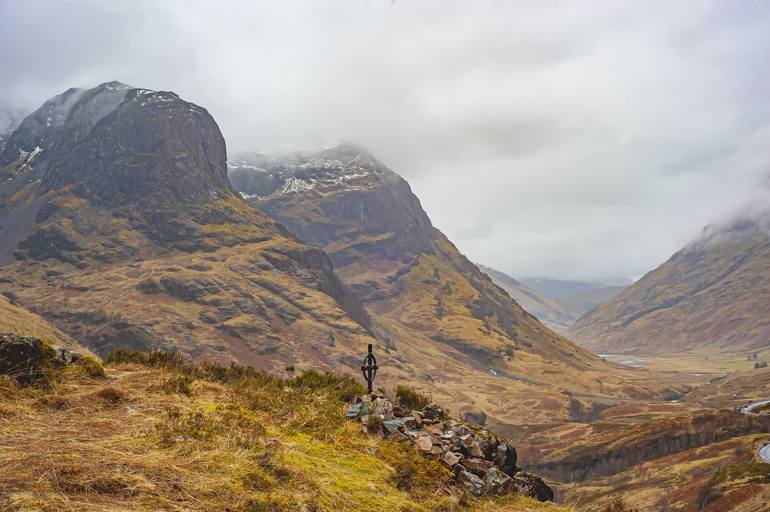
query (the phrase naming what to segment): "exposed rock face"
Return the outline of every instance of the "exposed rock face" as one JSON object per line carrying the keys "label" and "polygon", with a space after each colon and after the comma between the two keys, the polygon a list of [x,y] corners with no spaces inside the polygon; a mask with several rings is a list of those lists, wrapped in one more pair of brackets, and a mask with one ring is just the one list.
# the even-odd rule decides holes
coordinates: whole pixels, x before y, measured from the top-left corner
{"label": "exposed rock face", "polygon": [[767,347],[770,339],[770,302],[767,298],[770,287],[770,213],[758,218],[744,219],[722,227],[707,228],[701,238],[685,247],[656,269],[650,272],[619,295],[601,305],[575,323],[568,334],[571,338],[595,351],[646,354],[680,352],[690,349],[706,348],[733,353],[744,351],[748,353]]}
{"label": "exposed rock face", "polygon": [[[393,441],[413,446],[423,456],[438,459],[455,475],[455,482],[474,496],[497,496],[514,493],[532,497],[542,501],[553,501],[554,493],[541,478],[531,473],[522,473],[517,464],[516,450],[505,441],[486,429],[472,428],[460,422],[450,419],[431,419],[421,411],[407,411],[390,403],[384,396],[377,393],[357,398],[346,412],[346,418],[360,422],[365,433],[384,436]],[[434,402],[425,409],[431,411],[442,410]]]}
{"label": "exposed rock face", "polygon": [[[236,157],[229,162],[229,175],[235,189],[261,210],[280,221],[299,238],[328,253],[339,275],[362,299],[390,356],[401,366],[412,368],[414,381],[435,383],[434,393],[450,392],[455,387],[454,397],[465,395],[469,378],[477,383],[475,390],[509,389],[505,396],[479,390],[486,414],[517,416],[514,386],[531,397],[533,385],[561,406],[534,407],[542,415],[563,414],[568,404],[559,389],[567,381],[593,393],[606,393],[614,370],[597,358],[547,329],[499,288],[434,227],[406,181],[359,147],[343,144],[317,150],[278,156],[252,153]],[[603,373],[601,383],[593,371]]]}
{"label": "exposed rock face", "polygon": [[243,201],[233,190],[227,178],[225,142],[214,119],[204,108],[185,101],[172,92],[150,91],[112,82],[87,90],[74,89],[52,99],[26,118],[11,135],[0,162],[0,291],[13,290],[19,303],[30,307],[101,354],[121,346],[142,350],[178,350],[188,356],[232,360],[265,368],[282,367],[302,359],[306,364],[332,370],[371,340],[367,332],[371,321],[360,303],[335,274],[329,259],[322,251],[300,243],[281,226]]}

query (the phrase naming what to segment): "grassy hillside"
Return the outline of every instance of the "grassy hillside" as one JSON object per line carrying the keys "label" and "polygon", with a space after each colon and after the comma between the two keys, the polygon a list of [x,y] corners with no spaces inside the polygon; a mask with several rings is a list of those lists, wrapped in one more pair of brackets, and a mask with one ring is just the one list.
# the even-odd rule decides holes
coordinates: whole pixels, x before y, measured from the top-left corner
{"label": "grassy hillside", "polygon": [[561,507],[512,496],[495,501],[468,497],[450,482],[451,474],[436,462],[419,456],[410,448],[360,433],[360,426],[343,418],[344,401],[362,390],[348,378],[309,372],[281,379],[242,367],[206,365],[184,366],[171,357],[130,354],[111,359],[104,378],[71,366],[46,385],[21,389],[6,380],[0,382],[0,510],[6,511],[154,511],[158,510],[243,511],[427,511],[432,510],[507,511],[566,511]]}

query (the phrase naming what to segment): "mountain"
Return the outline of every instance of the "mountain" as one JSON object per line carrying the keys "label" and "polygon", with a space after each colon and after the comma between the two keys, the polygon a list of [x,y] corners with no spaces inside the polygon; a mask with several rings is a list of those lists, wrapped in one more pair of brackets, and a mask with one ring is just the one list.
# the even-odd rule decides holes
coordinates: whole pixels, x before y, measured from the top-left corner
{"label": "mountain", "polygon": [[4,107],[0,107],[0,154],[4,151],[8,139],[21,121],[25,117],[25,113],[23,110]]}
{"label": "mountain", "polygon": [[523,284],[538,291],[545,296],[552,299],[560,299],[593,292],[607,288],[614,288],[629,286],[633,281],[627,278],[619,278],[597,281],[566,280],[538,277],[520,278],[520,280]]}
{"label": "mountain", "polygon": [[537,317],[543,324],[557,332],[563,332],[580,316],[563,307],[554,300],[547,297],[536,290],[525,285],[521,282],[498,270],[477,263],[480,269],[491,278],[493,282],[502,288],[519,304],[527,311]]}
{"label": "mountain", "polygon": [[748,353],[768,348],[770,337],[770,225],[769,215],[752,218],[743,218],[725,225],[706,228],[701,236],[621,293],[577,321],[568,332],[570,338],[595,351],[648,354],[656,354],[706,349],[713,352]]}
{"label": "mountain", "polygon": [[555,298],[552,300],[554,301],[577,318],[589,312],[605,301],[609,300],[619,294],[629,286],[625,284],[623,285],[609,286],[601,287],[596,289]]}
{"label": "mountain", "polygon": [[[225,141],[209,112],[171,92],[145,90],[110,81],[92,89],[71,89],[55,97],[27,116],[10,136],[0,159],[0,292],[13,294],[14,300],[102,356],[118,347],[177,351],[189,358],[239,362],[273,370],[295,363],[320,368],[343,368],[357,365],[363,347],[372,342],[369,317],[335,273],[326,254],[300,242],[281,226],[246,203],[232,188],[227,178]],[[400,369],[389,373],[398,379]]]}
{"label": "mountain", "polygon": [[548,329],[515,302],[470,261],[434,226],[404,179],[362,149],[349,143],[283,155],[274,155],[255,152],[236,156],[229,163],[229,176],[234,187],[255,206],[280,222],[305,242],[326,251],[341,279],[357,293],[377,328],[377,336],[384,340],[388,356],[401,365],[416,364],[420,371],[415,382],[422,387],[431,382],[434,392],[448,394],[453,402],[470,403],[498,421],[521,422],[523,413],[532,422],[568,417],[566,386],[574,393],[589,395],[640,392],[626,376],[620,377],[617,370]]}

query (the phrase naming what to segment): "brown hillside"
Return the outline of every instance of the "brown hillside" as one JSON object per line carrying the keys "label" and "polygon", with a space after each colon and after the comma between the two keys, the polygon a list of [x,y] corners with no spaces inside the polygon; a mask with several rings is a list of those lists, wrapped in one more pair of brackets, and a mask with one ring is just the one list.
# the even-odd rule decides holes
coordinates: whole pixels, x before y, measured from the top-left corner
{"label": "brown hillside", "polygon": [[657,354],[705,349],[716,352],[749,353],[767,348],[770,342],[770,238],[765,222],[743,221],[721,230],[708,230],[702,238],[673,255],[669,260],[618,295],[576,322],[566,335],[593,351],[649,354]]}

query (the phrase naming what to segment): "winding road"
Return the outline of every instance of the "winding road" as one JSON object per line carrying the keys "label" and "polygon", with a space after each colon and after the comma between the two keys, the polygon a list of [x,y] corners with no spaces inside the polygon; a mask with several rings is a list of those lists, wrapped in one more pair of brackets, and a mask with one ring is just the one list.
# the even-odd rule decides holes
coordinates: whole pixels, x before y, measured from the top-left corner
{"label": "winding road", "polygon": [[752,403],[742,407],[738,409],[739,412],[746,415],[757,416],[766,416],[770,415],[770,414],[766,413],[761,414],[752,412],[752,410],[770,403],[770,400],[761,401]]}
{"label": "winding road", "polygon": [[765,462],[770,464],[770,444],[768,444],[759,449],[758,454],[761,459]]}
{"label": "winding road", "polygon": [[[738,409],[739,412],[746,415],[755,416],[770,416],[768,413],[762,414],[752,412],[752,410],[765,405],[770,404],[770,400],[761,401],[752,403]],[[758,455],[761,460],[767,463],[770,463],[770,444],[766,444],[757,451]]]}

